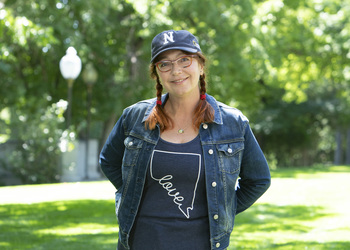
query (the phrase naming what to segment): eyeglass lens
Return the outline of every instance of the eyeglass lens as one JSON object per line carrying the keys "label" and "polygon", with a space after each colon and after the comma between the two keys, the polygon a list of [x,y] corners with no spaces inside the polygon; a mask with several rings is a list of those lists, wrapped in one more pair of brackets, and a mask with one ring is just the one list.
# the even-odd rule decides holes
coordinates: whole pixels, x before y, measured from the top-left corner
{"label": "eyeglass lens", "polygon": [[169,60],[167,60],[161,61],[156,64],[159,70],[162,72],[170,71],[172,68],[174,63],[177,63],[178,66],[183,68],[188,67],[191,65],[192,61],[192,57],[190,56],[183,56],[173,61]]}

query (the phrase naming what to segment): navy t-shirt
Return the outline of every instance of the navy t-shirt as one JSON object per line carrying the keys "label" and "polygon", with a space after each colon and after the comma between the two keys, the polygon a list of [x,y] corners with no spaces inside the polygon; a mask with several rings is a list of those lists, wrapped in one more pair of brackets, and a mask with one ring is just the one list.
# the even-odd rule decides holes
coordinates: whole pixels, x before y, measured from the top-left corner
{"label": "navy t-shirt", "polygon": [[210,243],[209,224],[202,153],[199,136],[198,135],[195,139],[187,143],[179,144],[171,143],[160,139],[152,155],[147,175],[142,198],[138,214],[134,223],[130,237],[130,245],[132,250],[174,250],[185,249],[197,250],[210,249]]}

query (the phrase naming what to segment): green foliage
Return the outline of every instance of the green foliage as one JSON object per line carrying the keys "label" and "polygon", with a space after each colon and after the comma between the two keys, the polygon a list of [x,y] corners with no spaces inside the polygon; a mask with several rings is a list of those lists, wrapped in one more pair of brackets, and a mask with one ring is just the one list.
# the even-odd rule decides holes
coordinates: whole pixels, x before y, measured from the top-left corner
{"label": "green foliage", "polygon": [[[24,18],[42,29],[47,29],[51,32],[40,32],[48,36],[46,40],[39,36],[31,37],[26,35],[29,33],[18,34],[21,39],[25,40],[26,46],[14,42],[6,37],[4,43],[7,47],[7,53],[14,58],[13,67],[22,63],[22,68],[28,65],[28,74],[22,77],[13,76],[17,82],[13,82],[12,86],[21,86],[25,82],[29,82],[30,86],[25,85],[23,92],[29,95],[34,95],[30,90],[51,96],[54,103],[67,96],[67,85],[60,73],[58,67],[59,61],[64,54],[68,46],[75,46],[85,66],[89,61],[93,63],[99,74],[98,82],[94,86],[92,105],[94,120],[103,120],[109,117],[112,112],[120,112],[126,106],[139,99],[145,85],[137,84],[141,74],[148,70],[135,71],[131,58],[140,54],[140,45],[142,41],[137,35],[138,30],[141,25],[140,17],[137,16],[132,6],[124,1],[102,1],[98,3],[94,1],[75,1],[71,2],[65,1],[57,3],[47,0],[35,1],[6,1],[4,12],[7,13],[6,20],[10,17],[17,18]],[[86,118],[86,98],[87,92],[85,84],[80,77],[75,82],[73,91],[72,116],[73,123],[77,128]],[[14,91],[16,97],[21,93]],[[100,100],[112,100],[107,102],[100,102]],[[31,38],[37,42],[31,42]],[[23,63],[23,57],[27,59]],[[117,100],[117,104],[113,100]]]}
{"label": "green foliage", "polygon": [[[131,58],[139,58],[141,41],[136,34],[141,26],[139,18],[131,5],[123,1],[107,1],[99,2],[93,1],[55,2],[47,0],[39,1],[5,1],[5,8],[0,9],[0,58],[0,71],[6,75],[0,78],[1,98],[0,109],[2,115],[6,111],[11,120],[5,120],[4,115],[0,116],[0,124],[7,124],[1,127],[1,142],[8,140],[18,141],[18,147],[9,160],[8,168],[21,178],[24,183],[31,183],[54,182],[59,180],[60,170],[58,145],[63,134],[63,118],[41,119],[43,113],[48,112],[54,104],[67,97],[67,85],[60,74],[58,66],[60,60],[68,46],[76,47],[84,65],[91,60],[99,73],[99,78],[94,87],[92,98],[92,128],[101,128],[100,124],[106,120],[114,113],[119,114],[124,107],[144,97],[148,85],[138,83],[148,81],[147,67],[143,70],[138,70],[139,66]],[[81,77],[76,80],[73,87],[72,118],[73,128],[80,138],[85,136],[87,109],[87,88]],[[92,135],[101,135],[104,131],[92,131]],[[146,75],[146,80],[140,81],[140,74],[144,80]],[[17,117],[24,117],[22,121]]]}
{"label": "green foliage", "polygon": [[38,112],[33,112],[32,114],[22,113],[18,110],[12,113],[12,116],[15,112],[16,117],[11,117],[11,126],[12,134],[16,134],[16,143],[17,147],[8,155],[6,168],[16,176],[24,183],[32,184],[33,183],[47,183],[58,182],[60,179],[61,170],[59,167],[61,151],[59,143],[63,138],[64,133],[60,127],[64,120],[63,117],[64,108],[58,103],[50,106],[45,110],[43,109]]}
{"label": "green foliage", "polygon": [[[274,156],[280,165],[300,164],[331,161],[334,146],[327,148],[323,145],[334,142],[327,137],[338,127],[347,127],[350,120],[350,92],[349,83],[350,77],[349,56],[350,25],[347,18],[350,14],[350,6],[347,1],[333,0],[305,1],[259,0],[235,1],[192,0],[129,0],[97,1],[7,0],[0,4],[0,73],[6,77],[0,77],[0,115],[0,143],[10,138],[16,140],[15,128],[16,124],[3,118],[5,110],[15,117],[17,112],[21,114],[34,114],[67,97],[67,84],[60,74],[58,67],[59,61],[69,46],[76,48],[84,66],[91,62],[98,72],[98,82],[93,86],[91,116],[92,135],[99,138],[102,143],[117,118],[125,107],[137,101],[155,96],[154,84],[149,77],[148,69],[151,39],[159,32],[166,29],[188,29],[198,37],[203,51],[209,59],[208,92],[219,100],[242,110],[249,118],[266,152]],[[87,86],[79,76],[73,86],[72,123],[79,138],[85,137],[87,110]],[[49,102],[36,102],[38,97],[49,96]]]}
{"label": "green foliage", "polygon": [[[322,139],[327,137],[320,137],[324,130],[329,130],[329,125],[327,120],[321,114],[325,111],[322,103],[310,98],[307,102],[298,103],[294,102],[285,102],[281,100],[281,95],[274,97],[270,97],[266,102],[264,110],[254,114],[251,120],[254,130],[258,135],[258,139],[266,154],[274,156],[274,164],[280,166],[299,166],[312,165],[318,162],[326,162],[330,161],[329,156],[333,148],[321,148],[314,145],[320,145]],[[328,140],[333,138],[328,137]]]}

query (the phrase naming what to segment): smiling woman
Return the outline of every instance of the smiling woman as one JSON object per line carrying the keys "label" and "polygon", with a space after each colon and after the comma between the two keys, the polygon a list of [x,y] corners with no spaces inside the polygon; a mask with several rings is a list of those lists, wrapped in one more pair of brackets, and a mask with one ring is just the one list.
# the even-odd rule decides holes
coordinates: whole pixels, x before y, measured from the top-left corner
{"label": "smiling woman", "polygon": [[234,223],[235,215],[247,209],[266,191],[270,184],[270,174],[266,160],[250,128],[248,120],[240,111],[217,101],[211,96],[207,94],[205,69],[206,59],[202,52],[196,37],[186,30],[167,30],[155,36],[152,42],[152,53],[150,69],[151,76],[156,82],[156,98],[142,101],[125,109],[104,145],[100,157],[100,162],[103,172],[116,188],[116,209],[119,225],[119,233],[118,250],[165,249],[173,250],[184,249],[227,249]]}
{"label": "smiling woman", "polygon": [[[172,140],[178,139],[177,142],[185,142],[191,140],[194,136],[191,132],[195,134],[201,123],[212,122],[214,118],[214,112],[212,107],[206,100],[206,92],[205,69],[206,57],[201,53],[192,54],[184,50],[170,50],[158,55],[154,60],[156,63],[152,63],[150,66],[151,77],[156,80],[157,98],[157,104],[152,112],[146,121],[146,125],[152,130],[158,125],[161,131],[167,131],[163,136],[174,134]],[[168,92],[170,97],[174,96],[185,97],[180,99],[181,108],[173,107],[171,97],[168,105],[162,105],[161,96],[162,98],[163,85]],[[190,128],[194,128],[181,137],[178,137],[178,134],[185,134],[185,129]],[[164,66],[164,61],[169,65],[166,68],[160,69],[160,65]],[[179,112],[174,115],[174,110],[181,110],[188,112]],[[170,83],[167,85],[167,80],[170,74]],[[170,60],[166,58],[174,57],[176,60]],[[192,44],[197,48],[197,43],[195,42]],[[194,72],[195,67],[198,67],[198,71]],[[189,76],[199,72],[199,75]],[[165,108],[170,109],[176,109],[166,111]],[[177,91],[183,91],[176,95]],[[171,90],[175,90],[172,94]],[[177,61],[176,65],[173,64]],[[177,135],[174,131],[177,131]]]}
{"label": "smiling woman", "polygon": [[[163,137],[170,141],[183,143],[192,140],[197,134],[197,130],[201,122],[211,122],[213,119],[213,110],[206,100],[205,95],[205,80],[202,81],[202,90],[198,86],[199,79],[204,79],[204,71],[203,73],[204,62],[196,55],[188,55],[180,50],[169,50],[161,54],[161,60],[154,64],[154,74],[157,80],[157,85],[164,86],[170,97],[167,104],[163,107],[161,104],[161,93],[159,90],[157,94],[159,100],[156,108],[158,112],[162,112],[164,117],[168,117],[164,120],[170,123],[163,123],[163,119],[156,117],[156,110],[151,114],[146,122],[152,130],[155,125],[154,121],[157,120],[163,133]],[[184,127],[192,122],[192,126],[187,126],[186,135]],[[181,138],[176,132],[184,134]],[[200,121],[193,123],[194,118]],[[205,117],[197,117],[201,115]],[[202,100],[200,97],[202,94]],[[196,107],[198,111],[195,111]]]}

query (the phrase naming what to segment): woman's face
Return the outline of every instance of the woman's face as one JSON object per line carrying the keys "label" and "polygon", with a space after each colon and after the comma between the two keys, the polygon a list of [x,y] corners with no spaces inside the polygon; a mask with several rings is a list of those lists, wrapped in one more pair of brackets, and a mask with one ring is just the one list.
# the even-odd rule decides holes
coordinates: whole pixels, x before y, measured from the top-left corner
{"label": "woman's face", "polygon": [[[203,71],[203,67],[199,62],[198,56],[192,58],[192,64],[187,67],[182,67],[177,63],[172,63],[172,69],[166,72],[161,72],[157,67],[157,72],[160,78],[161,83],[168,92],[170,97],[188,97],[199,98],[199,78]],[[188,55],[180,50],[170,50],[162,53],[159,57],[158,62],[166,60],[174,61],[182,57]]]}

